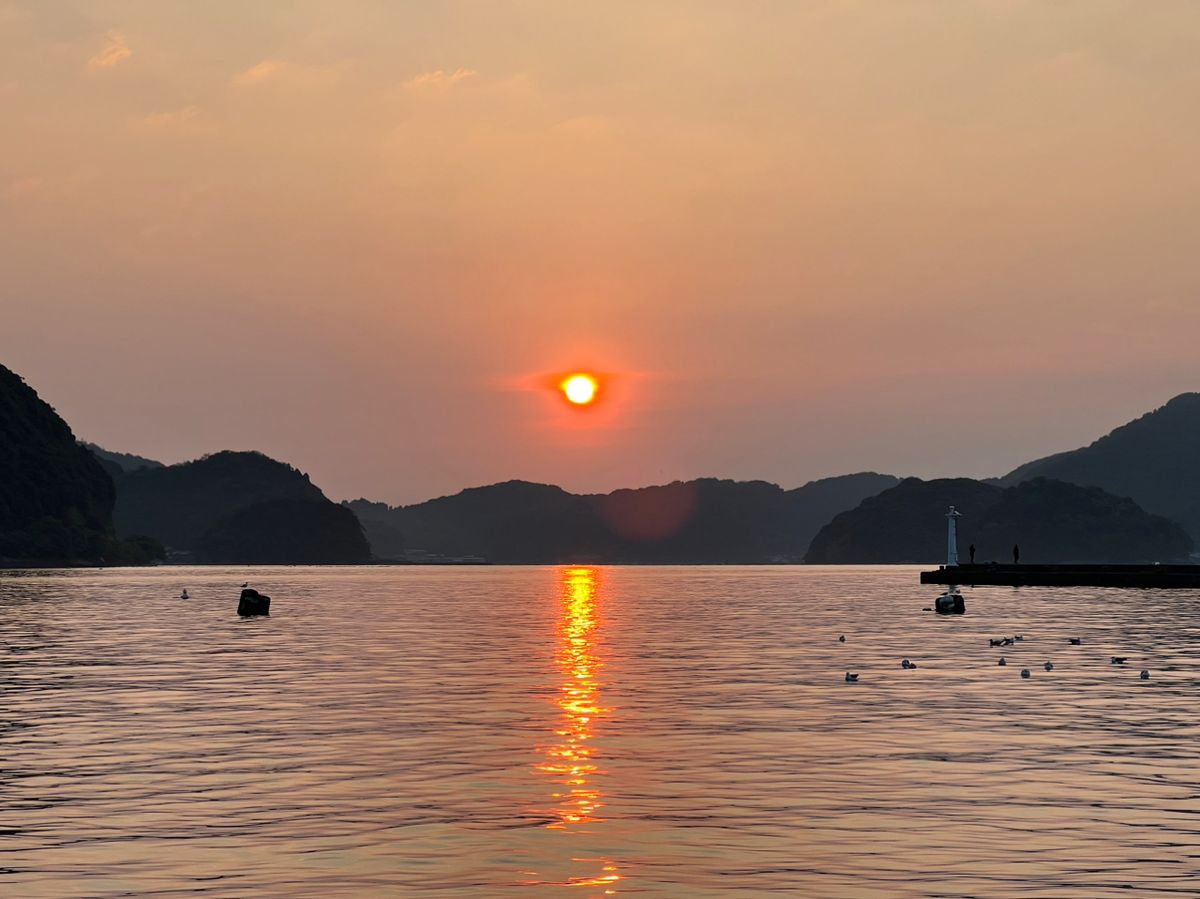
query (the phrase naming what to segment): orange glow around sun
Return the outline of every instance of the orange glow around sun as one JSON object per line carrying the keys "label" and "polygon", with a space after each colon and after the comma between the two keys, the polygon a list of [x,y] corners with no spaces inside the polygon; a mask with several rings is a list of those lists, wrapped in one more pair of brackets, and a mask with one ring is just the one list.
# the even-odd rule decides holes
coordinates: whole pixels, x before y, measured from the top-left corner
{"label": "orange glow around sun", "polygon": [[600,388],[598,379],[593,375],[585,373],[574,373],[563,378],[559,385],[566,400],[574,406],[588,406],[595,402]]}

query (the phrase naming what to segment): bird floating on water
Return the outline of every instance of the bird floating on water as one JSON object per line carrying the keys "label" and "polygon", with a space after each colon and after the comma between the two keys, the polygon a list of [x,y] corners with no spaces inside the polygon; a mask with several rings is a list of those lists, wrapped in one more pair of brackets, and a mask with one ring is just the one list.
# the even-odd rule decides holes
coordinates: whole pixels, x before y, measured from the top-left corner
{"label": "bird floating on water", "polygon": [[845,677],[845,682],[852,683],[857,682],[859,674],[855,673],[846,672]]}
{"label": "bird floating on water", "polygon": [[1111,664],[1117,665],[1122,664],[1126,662],[1128,657],[1111,656]]}
{"label": "bird floating on water", "polygon": [[184,587],[180,596],[181,599],[189,599],[190,597],[187,589]]}
{"label": "bird floating on water", "polygon": [[1140,673],[1140,680],[1150,680],[1150,674],[1148,670],[1142,670]]}
{"label": "bird floating on water", "polygon": [[1001,657],[997,662],[998,666],[1006,666],[1007,662],[1005,658]]}
{"label": "bird floating on water", "polygon": [[991,647],[996,647],[1004,645],[1004,638],[989,638],[989,643]]}
{"label": "bird floating on water", "polygon": [[902,668],[907,669],[916,669],[917,665],[906,658],[901,661]]}
{"label": "bird floating on water", "polygon": [[1046,661],[1043,667],[1047,671],[1053,670],[1054,666],[1051,661]]}
{"label": "bird floating on water", "polygon": [[241,588],[243,589],[248,588],[249,584],[249,582],[248,581],[241,584]]}
{"label": "bird floating on water", "polygon": [[1028,669],[1022,669],[1021,673],[1021,677],[1024,678],[1028,678],[1030,677],[1030,673]]}
{"label": "bird floating on water", "polygon": [[1023,641],[1024,638],[1023,635],[1014,635],[1013,640],[1016,641]]}
{"label": "bird floating on water", "polygon": [[840,643],[841,642],[845,642],[846,639],[844,635],[840,635],[838,639]]}
{"label": "bird floating on water", "polygon": [[1069,637],[1068,640],[1069,644],[1074,645],[1081,645],[1081,637]]}

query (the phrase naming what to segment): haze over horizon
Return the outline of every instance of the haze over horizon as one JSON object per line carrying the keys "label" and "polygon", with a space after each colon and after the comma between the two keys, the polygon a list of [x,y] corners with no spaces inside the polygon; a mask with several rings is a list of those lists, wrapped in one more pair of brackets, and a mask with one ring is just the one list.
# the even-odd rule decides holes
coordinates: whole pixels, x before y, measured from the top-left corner
{"label": "haze over horizon", "polygon": [[[1200,384],[1198,275],[1200,71],[1194,65],[1200,6],[1184,2],[1045,4],[1018,2],[604,4],[352,2],[222,6],[151,2],[0,2],[0,109],[13,136],[0,152],[0,362],[20,373],[87,441],[173,463],[222,449],[256,449],[306,470],[329,496],[407,503],[515,477],[588,493],[703,476],[768,479],[790,488],[815,478],[866,470],[924,477],[997,476],[1037,456],[1080,446]],[[578,368],[607,374],[605,401],[588,413],[566,408],[543,379]]]}

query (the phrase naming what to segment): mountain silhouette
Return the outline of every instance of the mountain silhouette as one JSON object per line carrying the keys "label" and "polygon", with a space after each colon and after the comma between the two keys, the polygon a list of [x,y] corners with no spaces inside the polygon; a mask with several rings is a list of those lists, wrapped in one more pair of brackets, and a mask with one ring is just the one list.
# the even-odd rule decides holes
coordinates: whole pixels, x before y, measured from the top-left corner
{"label": "mountain silhouette", "polygon": [[392,508],[360,499],[346,504],[360,516],[377,557],[400,558],[417,552],[444,557],[478,556],[494,562],[752,563],[801,561],[812,536],[831,516],[898,482],[894,476],[864,473],[816,481],[790,492],[768,482],[704,479],[602,494],[577,495],[555,486],[515,481],[476,488],[411,506]]}
{"label": "mountain silhouette", "polygon": [[1131,499],[1116,496],[1097,488],[1038,478],[1006,488],[969,479],[922,480],[911,478],[837,516],[814,537],[807,556],[809,564],[942,563],[946,558],[947,527],[944,514],[952,504],[963,514],[958,524],[960,561],[968,561],[967,547],[973,542],[977,548],[977,562],[1008,561],[1014,544],[1020,544],[1022,562],[1165,562],[1185,560],[1193,549],[1193,540],[1181,526],[1165,518],[1147,513]]}
{"label": "mountain silhouette", "polygon": [[1001,486],[1009,486],[1037,477],[1051,478],[1085,486],[1097,486],[1115,495],[1130,497],[1147,511],[1172,519],[1185,527],[1194,539],[1200,539],[1200,393],[1185,393],[1174,398],[1163,406],[1118,428],[1086,447],[1045,457],[1021,466],[999,480]]}
{"label": "mountain silhouette", "polygon": [[152,541],[118,541],[113,534],[112,513],[115,497],[113,482],[95,456],[77,442],[68,424],[15,373],[0,365],[0,562],[11,564],[96,562],[106,561],[128,563],[148,561],[162,552]]}
{"label": "mountain silhouette", "polygon": [[110,451],[93,443],[85,442],[81,444],[93,453],[111,475],[115,476],[125,472],[137,470],[143,468],[157,468],[164,467],[164,463],[133,454]]}
{"label": "mountain silhouette", "polygon": [[305,473],[257,452],[224,451],[181,464],[128,471],[116,478],[117,500],[114,517],[119,532],[151,534],[174,552],[189,553],[195,561],[266,564],[276,562],[320,564],[365,562],[370,559],[370,550],[357,518],[327,498]]}

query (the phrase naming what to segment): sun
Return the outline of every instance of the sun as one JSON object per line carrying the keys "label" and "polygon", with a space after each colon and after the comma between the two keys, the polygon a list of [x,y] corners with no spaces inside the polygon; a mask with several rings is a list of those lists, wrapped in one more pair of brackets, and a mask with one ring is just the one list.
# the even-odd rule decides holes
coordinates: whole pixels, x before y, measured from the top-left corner
{"label": "sun", "polygon": [[564,378],[559,385],[566,399],[572,404],[578,406],[586,406],[592,404],[597,396],[599,385],[595,376],[584,373],[575,373]]}

